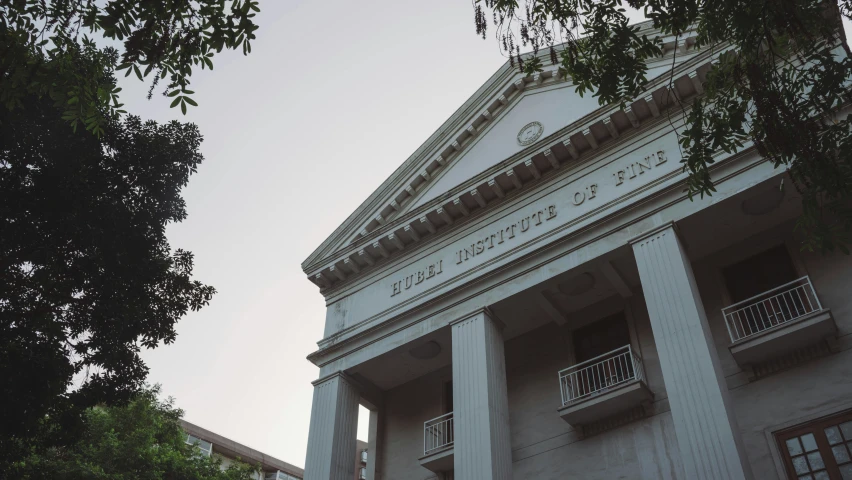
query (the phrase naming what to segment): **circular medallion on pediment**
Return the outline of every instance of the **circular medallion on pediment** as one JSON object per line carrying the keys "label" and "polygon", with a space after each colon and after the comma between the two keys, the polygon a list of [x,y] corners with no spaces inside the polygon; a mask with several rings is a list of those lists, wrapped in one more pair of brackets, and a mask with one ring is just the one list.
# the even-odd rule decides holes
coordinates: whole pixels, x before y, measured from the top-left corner
{"label": "circular medallion on pediment", "polygon": [[540,138],[543,132],[543,125],[536,120],[525,125],[519,132],[517,136],[517,140],[520,145],[525,146],[530,145]]}

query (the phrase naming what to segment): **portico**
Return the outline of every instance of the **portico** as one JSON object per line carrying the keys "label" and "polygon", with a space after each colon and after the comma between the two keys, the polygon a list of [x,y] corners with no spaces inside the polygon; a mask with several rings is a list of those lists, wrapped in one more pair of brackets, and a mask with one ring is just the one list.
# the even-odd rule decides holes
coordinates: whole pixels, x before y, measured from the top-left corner
{"label": "portico", "polygon": [[[320,286],[328,304],[325,336],[309,359],[318,366],[305,479],[348,478],[358,402],[371,408],[371,478],[562,478],[580,468],[588,478],[765,478],[775,444],[746,435],[741,420],[771,429],[771,420],[753,413],[750,400],[761,395],[759,379],[799,363],[778,363],[780,357],[806,349],[813,358],[827,355],[843,327],[830,312],[837,300],[834,286],[814,280],[829,267],[789,247],[799,204],[796,194],[784,189],[781,173],[749,147],[734,156],[720,155],[712,171],[717,191],[712,197],[688,199],[675,130],[682,124],[673,99],[701,94],[701,79],[712,55],[694,52],[678,61],[673,82],[652,81],[647,94],[624,110],[590,108],[586,115],[558,122],[543,99],[569,95],[566,80],[548,72],[538,82],[507,67],[496,74],[482,91],[368,200],[303,266],[310,279]],[[500,134],[507,125],[520,130],[509,149]],[[740,282],[753,272],[765,280]]]}

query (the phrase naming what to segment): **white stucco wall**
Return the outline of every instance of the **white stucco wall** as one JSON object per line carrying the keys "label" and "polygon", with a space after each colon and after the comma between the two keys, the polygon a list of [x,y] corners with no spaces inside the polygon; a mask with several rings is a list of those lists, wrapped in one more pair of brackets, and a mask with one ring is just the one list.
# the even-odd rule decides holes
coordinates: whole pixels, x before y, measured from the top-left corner
{"label": "white stucco wall", "polygon": [[423,455],[423,426],[425,421],[442,415],[442,396],[444,383],[452,379],[451,367],[446,367],[385,392],[383,415],[384,421],[382,451],[379,456],[380,468],[384,479],[406,479],[417,480],[434,478],[434,474],[419,465],[418,459]]}

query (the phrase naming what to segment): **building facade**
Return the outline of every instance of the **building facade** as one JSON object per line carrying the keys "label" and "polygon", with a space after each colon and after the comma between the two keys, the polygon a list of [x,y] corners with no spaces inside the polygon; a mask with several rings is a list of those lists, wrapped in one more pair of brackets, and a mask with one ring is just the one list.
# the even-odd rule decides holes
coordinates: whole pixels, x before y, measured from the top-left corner
{"label": "building facade", "polygon": [[852,302],[847,292],[852,280],[851,257],[800,251],[794,229],[801,201],[782,173],[748,145],[735,155],[718,154],[711,171],[717,190],[712,197],[688,199],[676,131],[683,126],[681,105],[702,94],[705,74],[720,53],[693,48],[694,37],[665,38],[665,54],[650,65],[648,91],[625,109],[599,106],[593,97],[578,97],[572,84],[555,69],[524,77],[508,64],[501,68],[303,263],[304,272],[321,290],[327,305],[324,337],[308,359],[321,368],[314,390],[305,480],[350,479],[359,403],[370,410],[368,479],[805,479],[852,479]]}

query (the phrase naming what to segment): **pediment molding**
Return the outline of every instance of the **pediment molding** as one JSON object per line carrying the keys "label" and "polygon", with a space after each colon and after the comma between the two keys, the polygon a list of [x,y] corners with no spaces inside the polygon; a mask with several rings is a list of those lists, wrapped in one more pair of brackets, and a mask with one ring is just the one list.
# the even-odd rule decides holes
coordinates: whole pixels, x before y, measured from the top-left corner
{"label": "pediment molding", "polygon": [[[395,196],[386,193],[384,198],[373,194],[372,212],[380,212],[369,222],[370,228],[348,237],[348,242],[332,253],[317,254],[322,248],[306,261],[303,267],[310,280],[319,286],[324,294],[331,295],[345,285],[417,246],[426,244],[454,226],[498,204],[561,170],[566,166],[570,169],[593,158],[644,127],[653,123],[679,99],[683,100],[702,93],[702,82],[709,65],[705,60],[718,52],[698,52],[674,68],[674,76],[662,75],[649,82],[645,95],[622,110],[615,106],[602,107],[530,146],[459,186],[410,211],[406,210],[424,189],[422,185],[446,171],[446,167],[483,130],[514,101],[522,97],[525,91],[535,88],[544,88],[566,80],[554,75],[556,69],[510,83],[513,72],[502,68],[489,82],[495,102],[486,103],[487,107],[496,107],[495,101],[503,105],[502,110],[486,108],[480,111],[467,104],[467,110],[479,111],[469,128],[458,128],[459,137],[447,136],[445,149],[433,148],[433,153],[439,153],[423,169],[410,163],[411,158],[386,181],[382,191],[397,187],[400,193]],[[671,56],[689,51],[693,42],[688,38],[669,42],[671,51],[648,65],[652,68],[671,61]],[[412,183],[399,187],[405,177],[400,171],[407,166],[412,173]],[[511,101],[499,90],[501,77],[513,96]],[[352,227],[352,215],[338,230]],[[386,200],[388,204],[379,211],[380,204]],[[482,99],[488,95],[473,95]],[[457,120],[460,125],[467,121]]]}

